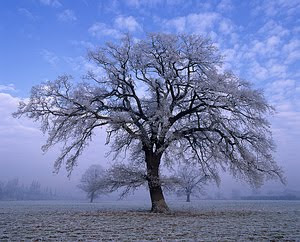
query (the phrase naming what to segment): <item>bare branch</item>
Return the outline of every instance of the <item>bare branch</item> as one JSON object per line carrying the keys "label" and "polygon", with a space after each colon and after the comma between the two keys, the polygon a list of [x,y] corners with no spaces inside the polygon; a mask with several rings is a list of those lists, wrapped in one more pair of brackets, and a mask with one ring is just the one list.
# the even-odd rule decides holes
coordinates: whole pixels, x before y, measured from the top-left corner
{"label": "bare branch", "polygon": [[[143,40],[136,43],[128,36],[122,39],[120,44],[109,43],[105,46],[89,52],[89,58],[99,69],[100,77],[90,71],[85,77],[85,82],[75,84],[70,76],[60,76],[57,80],[46,82],[32,88],[30,100],[26,103],[21,103],[15,117],[26,116],[41,123],[41,130],[49,136],[43,150],[61,142],[64,144],[62,151],[55,164],[57,171],[64,162],[70,174],[79,156],[91,140],[98,127],[107,126],[107,143],[111,143],[113,152],[117,155],[129,152],[131,160],[143,159],[147,167],[155,167],[155,179],[159,180],[159,167],[162,160],[170,165],[177,161],[184,161],[189,158],[191,162],[199,164],[203,173],[219,181],[218,167],[229,170],[233,176],[244,179],[253,185],[260,186],[265,179],[278,178],[283,182],[283,174],[273,158],[274,146],[267,116],[273,112],[273,108],[268,104],[260,90],[255,90],[249,83],[230,72],[219,73],[218,68],[222,63],[222,57],[210,40],[196,35],[178,35],[153,33]],[[142,184],[141,176],[136,181]]]}

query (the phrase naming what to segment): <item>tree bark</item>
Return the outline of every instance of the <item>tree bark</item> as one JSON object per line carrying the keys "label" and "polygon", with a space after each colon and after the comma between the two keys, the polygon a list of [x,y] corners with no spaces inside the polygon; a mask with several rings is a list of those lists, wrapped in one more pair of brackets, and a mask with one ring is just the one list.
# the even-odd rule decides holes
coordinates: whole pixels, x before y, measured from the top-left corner
{"label": "tree bark", "polygon": [[186,202],[190,202],[190,193],[185,194],[187,195]]}
{"label": "tree bark", "polygon": [[92,193],[90,199],[90,203],[92,203],[94,199],[94,193]]}
{"label": "tree bark", "polygon": [[149,152],[145,152],[146,156],[147,172],[148,185],[150,194],[151,202],[152,203],[151,212],[156,213],[164,213],[169,212],[169,209],[165,201],[165,200],[161,186],[159,175],[159,170],[160,160],[161,156],[155,156],[153,153]]}

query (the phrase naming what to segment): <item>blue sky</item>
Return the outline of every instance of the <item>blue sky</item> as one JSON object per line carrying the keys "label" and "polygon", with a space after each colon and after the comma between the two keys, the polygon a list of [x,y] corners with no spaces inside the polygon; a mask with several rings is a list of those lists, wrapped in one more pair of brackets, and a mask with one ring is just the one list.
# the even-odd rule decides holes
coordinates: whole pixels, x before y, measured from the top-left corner
{"label": "blue sky", "polygon": [[[38,126],[27,120],[13,120],[9,114],[15,110],[19,100],[28,97],[31,87],[43,81],[55,79],[58,75],[66,73],[79,77],[88,70],[96,68],[85,59],[87,49],[103,44],[107,41],[118,41],[124,32],[129,32],[137,39],[143,38],[147,32],[193,33],[210,37],[224,56],[224,69],[229,69],[253,83],[254,87],[263,89],[269,102],[276,107],[277,113],[271,118],[274,137],[278,147],[275,157],[286,171],[291,188],[300,187],[298,150],[300,146],[300,6],[300,0],[240,1],[227,0],[203,1],[175,0],[122,0],[118,1],[74,0],[1,0],[0,5],[0,110],[2,114],[0,118],[0,157],[0,178],[3,166],[9,171],[6,175],[17,176],[22,173],[14,171],[16,166],[20,165],[20,157],[28,157],[21,163],[28,167],[38,164],[34,160],[44,160],[44,166],[39,168],[45,170],[45,174],[51,171],[52,160],[55,155],[41,156],[40,146],[45,139],[38,130]],[[80,162],[81,169],[86,168],[89,163]],[[19,147],[18,156],[12,151]],[[24,145],[25,140],[30,140],[30,145]]]}

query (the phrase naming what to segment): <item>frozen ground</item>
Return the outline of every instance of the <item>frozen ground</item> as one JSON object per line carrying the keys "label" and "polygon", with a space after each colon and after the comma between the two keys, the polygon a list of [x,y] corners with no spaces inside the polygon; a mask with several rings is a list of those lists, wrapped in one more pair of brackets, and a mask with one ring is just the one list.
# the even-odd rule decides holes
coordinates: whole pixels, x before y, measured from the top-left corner
{"label": "frozen ground", "polygon": [[194,201],[190,203],[170,201],[168,202],[174,213],[166,215],[151,214],[147,212],[149,205],[148,201],[122,201],[100,202],[94,204],[56,201],[48,202],[25,202],[0,202],[0,241],[11,240],[61,240],[66,241],[83,240],[93,241],[97,240],[130,241],[146,241],[150,240],[163,241],[262,241],[300,241],[300,201]]}

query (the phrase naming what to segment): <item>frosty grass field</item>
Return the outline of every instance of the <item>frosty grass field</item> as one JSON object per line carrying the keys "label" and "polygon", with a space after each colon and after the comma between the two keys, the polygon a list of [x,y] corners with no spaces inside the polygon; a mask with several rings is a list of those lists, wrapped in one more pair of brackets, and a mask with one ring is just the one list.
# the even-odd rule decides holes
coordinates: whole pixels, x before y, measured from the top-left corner
{"label": "frosty grass field", "polygon": [[143,241],[151,240],[162,241],[252,241],[300,241],[300,201],[193,201],[189,203],[175,201],[168,201],[173,212],[169,214],[149,214],[150,205],[145,201],[125,201],[97,202],[93,204],[76,202],[51,201],[28,201],[0,202],[0,241],[11,240],[61,240],[65,241],[84,240]]}

